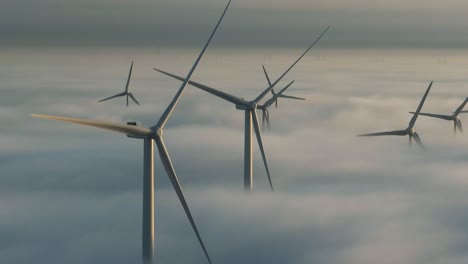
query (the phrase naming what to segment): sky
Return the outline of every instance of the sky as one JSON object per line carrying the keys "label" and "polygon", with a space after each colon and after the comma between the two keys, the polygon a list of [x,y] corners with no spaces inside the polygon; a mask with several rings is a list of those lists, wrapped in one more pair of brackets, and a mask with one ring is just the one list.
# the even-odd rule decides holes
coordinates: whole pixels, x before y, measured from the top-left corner
{"label": "sky", "polygon": [[[229,15],[225,20],[223,32],[219,33],[217,43],[227,47],[279,47],[304,45],[304,36],[309,36],[327,25],[332,25],[336,34],[329,36],[329,45],[344,47],[398,47],[466,47],[468,43],[468,30],[465,25],[468,3],[462,0],[432,1],[413,0],[409,1],[357,0],[317,0],[313,1],[299,0],[284,1],[274,0],[238,0],[233,2]],[[186,0],[137,0],[133,1],[111,0],[86,0],[82,1],[60,0],[1,0],[0,20],[1,46],[81,46],[130,47],[193,46],[204,38],[203,33],[211,25],[212,17],[218,13],[225,1],[213,0],[192,1]]]}
{"label": "sky", "polygon": [[[464,30],[459,19],[465,3],[451,0],[445,4],[395,1],[391,4],[361,0],[342,3],[335,1],[293,1],[286,5],[279,1],[257,2],[235,1],[192,79],[245,99],[254,99],[267,85],[260,65],[265,65],[271,76],[278,76],[327,25],[333,26],[323,39],[279,84],[278,88],[295,79],[287,94],[304,97],[306,101],[279,100],[279,107],[270,109],[272,128],[262,133],[275,191],[270,190],[257,145],[254,140],[254,193],[243,193],[243,114],[232,105],[189,86],[165,129],[165,141],[192,213],[214,263],[427,264],[462,264],[468,261],[467,151],[468,140],[464,134],[454,136],[451,122],[419,117],[415,127],[427,148],[426,152],[408,145],[407,138],[357,138],[357,134],[406,128],[410,119],[430,81],[435,81],[423,111],[450,114],[466,98],[468,50],[463,49],[463,37],[455,33],[453,42],[437,42],[445,35]],[[141,263],[142,142],[118,134],[81,126],[31,118],[30,113],[57,115],[122,122],[135,121],[144,126],[153,126],[181,84],[152,70],[154,66],[181,75],[186,74],[223,6],[219,1],[203,1],[197,6],[188,1],[158,1],[160,9],[151,1],[137,2],[130,10],[125,1],[100,2],[26,1],[5,2],[1,17],[5,44],[0,51],[0,77],[3,81],[0,99],[0,235],[0,263]],[[156,263],[207,263],[160,162],[156,158]],[[141,28],[134,36],[144,36],[149,22],[162,20],[178,29],[179,34],[155,26],[154,35],[170,36],[163,46],[155,37],[109,43],[129,31],[124,26]],[[418,43],[404,37],[403,31],[414,39],[431,37],[434,41],[419,50],[412,45],[381,45],[365,32],[379,32],[382,43],[389,37],[379,31],[379,24],[403,43]],[[100,104],[96,101],[123,90],[131,60],[135,63],[130,89],[142,105],[125,107],[123,97]],[[293,34],[291,41],[258,49],[270,38],[277,38],[267,30]],[[323,18],[310,17],[313,28],[296,28],[296,33],[286,32],[305,19],[307,9]],[[361,33],[368,40],[357,46],[353,39],[365,21],[363,13],[373,17]],[[424,23],[424,13],[445,19],[434,28]],[[411,17],[416,21],[405,29],[397,26]],[[291,14],[291,20],[277,20],[273,14]],[[190,45],[165,46],[187,39]],[[230,47],[228,39],[238,39],[239,47]],[[438,35],[437,28],[447,28],[455,29]],[[153,7],[162,17],[150,15]],[[402,15],[396,20],[385,20],[396,14]],[[41,9],[56,10],[47,16]],[[412,34],[420,27],[425,34]],[[262,19],[249,14],[264,14]],[[338,43],[349,36],[350,42]],[[92,15],[82,20],[84,12]],[[247,31],[252,37],[240,36]]]}

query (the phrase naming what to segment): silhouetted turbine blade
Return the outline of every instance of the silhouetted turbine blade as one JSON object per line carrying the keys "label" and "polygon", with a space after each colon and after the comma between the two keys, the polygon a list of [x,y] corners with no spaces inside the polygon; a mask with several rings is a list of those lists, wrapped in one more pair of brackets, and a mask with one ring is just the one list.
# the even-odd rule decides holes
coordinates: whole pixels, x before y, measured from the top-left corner
{"label": "silhouetted turbine blade", "polygon": [[330,27],[328,26],[312,44],[301,54],[297,60],[284,72],[283,73],[276,81],[271,84],[269,88],[268,88],[259,95],[254,101],[257,103],[280,81],[281,81],[288,72],[305,56],[310,49],[318,43],[318,42],[329,29]]}
{"label": "silhouetted turbine blade", "polygon": [[127,94],[124,92],[122,93],[120,93],[109,97],[98,101],[99,102],[107,101],[108,100],[118,97],[124,96]]}
{"label": "silhouetted turbine blade", "polygon": [[458,122],[458,127],[460,132],[463,132],[463,128],[461,120],[458,120],[457,124]]}
{"label": "silhouetted turbine blade", "polygon": [[132,61],[128,77],[127,82],[125,87],[125,91],[128,92],[129,85],[132,73],[133,65],[134,62]]}
{"label": "silhouetted turbine blade", "polygon": [[132,93],[128,93],[128,95],[136,104],[140,105],[140,104],[133,95]]}
{"label": "silhouetted turbine blade", "polygon": [[[234,104],[240,104],[242,105],[246,103],[245,101],[235,96],[229,94],[210,87],[199,83],[194,81],[189,81],[189,84],[198,88],[214,95],[221,98]],[[183,78],[174,74],[172,74],[162,70],[154,68],[157,71],[173,78],[179,80],[183,81]]]}
{"label": "silhouetted turbine blade", "polygon": [[258,120],[257,113],[255,109],[252,110],[253,123],[257,140],[261,153],[262,157],[266,170],[271,190],[273,190],[273,187],[270,175],[270,173],[266,158],[264,149],[263,144],[261,133],[259,126]]}
{"label": "silhouetted turbine blade", "polygon": [[463,109],[468,101],[468,97],[467,97],[462,104],[458,107],[454,113],[456,115],[460,113]]}
{"label": "silhouetted turbine blade", "polygon": [[417,109],[409,123],[409,128],[413,128],[419,114],[425,101],[428,94],[430,90],[433,83],[433,81],[431,81],[420,103]]}
{"label": "silhouetted turbine blade", "polygon": [[[271,86],[271,82],[266,70],[263,64],[262,66],[263,70],[269,86]],[[274,95],[273,89],[272,92]]]}
{"label": "silhouetted turbine blade", "polygon": [[164,127],[170,117],[182,94],[186,85],[189,81],[198,64],[211,41],[219,26],[231,2],[231,0],[229,0],[229,1],[224,10],[215,27],[205,45],[196,60],[185,79],[184,80],[176,95],[162,115],[158,122],[156,126],[162,128]]}
{"label": "silhouetted turbine blade", "polygon": [[393,131],[381,132],[373,133],[363,134],[357,135],[362,137],[367,136],[385,136],[389,135],[400,136],[404,136],[408,134],[406,130],[396,130],[398,131]]}
{"label": "silhouetted turbine blade", "polygon": [[192,216],[187,203],[184,196],[177,176],[176,175],[173,165],[162,138],[156,138],[156,142],[158,150],[160,155],[161,161],[167,173],[169,179],[177,195],[188,218],[193,230],[194,231],[208,261],[210,264],[212,263],[204,244],[202,240],[194,220]]}
{"label": "silhouetted turbine blade", "polygon": [[[419,113],[419,115],[423,116],[427,116],[441,119],[448,120],[453,120],[452,116],[446,115],[435,114],[429,113]],[[410,112],[409,113],[413,114],[416,112]]]}
{"label": "silhouetted turbine blade", "polygon": [[290,99],[303,100],[307,100],[304,98],[298,97],[286,95],[280,95],[277,97]]}

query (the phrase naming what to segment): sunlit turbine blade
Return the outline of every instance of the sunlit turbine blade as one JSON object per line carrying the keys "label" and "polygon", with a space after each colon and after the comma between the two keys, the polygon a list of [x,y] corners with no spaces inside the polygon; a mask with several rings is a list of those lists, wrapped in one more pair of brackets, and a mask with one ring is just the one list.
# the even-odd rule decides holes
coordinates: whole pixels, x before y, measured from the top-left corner
{"label": "sunlit turbine blade", "polygon": [[136,99],[132,93],[128,93],[128,95],[136,104],[140,105],[140,104]]}
{"label": "sunlit turbine blade", "polygon": [[118,97],[124,96],[127,94],[124,92],[122,93],[120,93],[109,97],[98,101],[99,102],[107,101],[108,100]]}
{"label": "sunlit turbine blade", "polygon": [[271,190],[273,190],[273,187],[270,175],[269,169],[266,158],[264,150],[262,138],[260,129],[259,125],[258,120],[256,109],[253,109],[252,111],[253,123],[257,140],[261,153],[262,157],[266,170]]}
{"label": "sunlit turbine blade", "polygon": [[363,137],[366,136],[388,136],[386,135],[402,136],[406,135],[409,133],[405,130],[399,130],[395,131],[391,131],[383,132],[372,133],[356,135],[359,136]]}
{"label": "sunlit turbine blade", "polygon": [[468,113],[468,110],[463,110],[458,113]]}
{"label": "sunlit turbine blade", "polygon": [[156,126],[160,128],[164,127],[170,117],[182,94],[186,86],[202,57],[218,28],[232,0],[229,1],[224,10],[215,27],[206,43],[186,77],[183,82],[176,95],[162,115],[158,122]]}
{"label": "sunlit turbine blade", "polygon": [[110,122],[93,120],[72,118],[66,117],[54,116],[44,115],[32,114],[33,117],[38,118],[44,119],[61,121],[66,122],[79,124],[99,128],[104,129],[121,133],[132,136],[139,137],[146,137],[152,134],[152,132],[149,128],[124,124],[118,124]]}
{"label": "sunlit turbine blade", "polygon": [[[267,75],[266,67],[265,69],[264,65],[262,65],[263,70],[269,86],[271,86],[271,82],[268,73]],[[272,92],[274,95],[273,89]]]}
{"label": "sunlit turbine blade", "polygon": [[415,140],[418,145],[422,150],[426,150],[421,140],[419,135],[417,135],[419,134],[415,132],[413,137],[414,137]]}
{"label": "sunlit turbine blade", "polygon": [[254,101],[257,103],[268,93],[269,93],[272,88],[280,81],[281,81],[288,72],[305,56],[310,49],[318,43],[318,42],[329,29],[330,27],[328,26],[320,35],[299,57],[277,80],[270,85],[270,87],[263,91]]}
{"label": "sunlit turbine blade", "polygon": [[[429,113],[419,113],[419,115],[423,116],[427,116],[441,119],[448,120],[453,120],[452,116],[446,115],[435,114]],[[410,112],[409,113],[413,114],[416,112]]]}
{"label": "sunlit turbine blade", "polygon": [[[194,81],[189,81],[189,84],[198,88],[214,95],[221,98],[234,104],[241,104],[241,105],[246,103],[245,101],[237,97],[224,92],[218,90],[199,83]],[[159,69],[154,68],[154,71],[155,70],[166,75],[178,80],[182,81],[185,80],[181,77]]]}
{"label": "sunlit turbine blade", "polygon": [[125,91],[128,92],[129,85],[132,73],[133,66],[134,62],[132,61],[128,77],[127,82],[125,87]]}
{"label": "sunlit turbine blade", "polygon": [[467,97],[462,104],[458,107],[454,113],[456,115],[458,115],[463,109],[468,101],[468,97]]}
{"label": "sunlit turbine blade", "polygon": [[169,155],[165,146],[164,142],[162,138],[156,138],[156,142],[158,150],[160,155],[161,161],[167,173],[169,179],[179,199],[193,230],[196,235],[199,242],[209,263],[212,263],[205,246],[202,240],[196,225],[182,191],[180,184]]}
{"label": "sunlit turbine blade", "polygon": [[428,87],[417,109],[409,123],[409,128],[413,128],[419,114],[425,101],[428,94],[430,90],[433,83],[433,81],[432,80]]}

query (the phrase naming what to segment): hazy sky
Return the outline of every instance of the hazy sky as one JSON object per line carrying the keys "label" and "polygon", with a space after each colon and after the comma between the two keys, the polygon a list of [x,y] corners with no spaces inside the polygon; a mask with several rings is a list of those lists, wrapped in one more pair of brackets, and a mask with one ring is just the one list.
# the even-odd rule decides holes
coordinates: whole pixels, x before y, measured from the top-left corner
{"label": "hazy sky", "polygon": [[[277,76],[327,24],[333,28],[278,86],[297,80],[287,94],[308,98],[299,102],[280,100],[278,109],[270,109],[272,130],[262,132],[275,191],[271,193],[255,140],[254,145],[254,193],[246,196],[242,189],[244,115],[233,106],[189,86],[165,129],[165,141],[201,235],[215,264],[259,263],[280,264],[466,264],[468,260],[468,163],[468,138],[466,134],[454,136],[450,122],[420,117],[415,125],[428,151],[408,147],[407,138],[357,138],[356,134],[407,128],[410,117],[431,79],[435,83],[422,110],[450,114],[468,95],[468,50],[449,48],[466,46],[468,33],[464,21],[468,4],[461,1],[309,1],[233,1],[232,7],[192,79],[247,99],[254,99],[267,85],[260,66],[265,64],[272,77]],[[181,84],[152,70],[155,66],[184,76],[224,6],[225,1],[119,1],[0,0],[0,80],[0,242],[0,263],[28,264],[33,263],[63,264],[141,263],[142,142],[122,135],[70,124],[31,118],[30,113],[47,114],[125,122],[136,121],[145,126],[153,126]],[[159,263],[207,263],[160,163],[156,159],[156,258]],[[96,101],[123,90],[131,60],[136,62],[130,88],[142,106],[125,107],[123,98],[101,103]]]}
{"label": "hazy sky", "polygon": [[[235,0],[218,36],[217,45],[234,47],[303,45],[311,35],[328,25],[332,26],[333,30],[327,40],[329,46],[395,47],[399,46],[424,47],[466,47],[468,43],[468,30],[466,23],[468,3],[462,0],[434,1],[413,0],[409,1],[397,0],[391,1],[351,0],[314,1],[298,0],[283,1],[275,0]],[[48,46],[66,45],[146,46],[156,47],[167,46],[190,46],[204,38],[226,1],[212,0],[193,1],[189,0],[137,0],[133,1],[93,0],[76,1],[66,0],[0,0],[0,20],[1,44],[7,45]]]}

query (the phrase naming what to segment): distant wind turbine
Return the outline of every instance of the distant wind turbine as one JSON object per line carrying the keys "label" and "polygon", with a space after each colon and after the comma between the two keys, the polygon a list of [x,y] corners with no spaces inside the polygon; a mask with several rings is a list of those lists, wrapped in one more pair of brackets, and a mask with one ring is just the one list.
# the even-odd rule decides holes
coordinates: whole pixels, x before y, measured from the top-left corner
{"label": "distant wind turbine", "polygon": [[[419,115],[442,119],[450,121],[453,121],[454,127],[454,134],[457,134],[457,128],[459,132],[463,132],[463,129],[461,121],[459,118],[459,114],[461,113],[468,112],[468,111],[462,111],[468,101],[468,96],[464,101],[455,111],[452,115],[446,115],[427,113],[419,113]],[[415,112],[411,112],[409,113],[413,113]]]}
{"label": "distant wind turbine", "polygon": [[125,134],[129,137],[133,138],[144,139],[143,183],[143,214],[142,237],[142,252],[144,264],[153,264],[154,252],[154,141],[156,144],[160,158],[163,165],[193,229],[207,259],[210,264],[211,260],[196,226],[184,196],[177,176],[163,140],[163,130],[172,113],[184,91],[187,83],[190,79],[197,66],[222,20],[232,0],[229,1],[209,38],[175,96],[164,112],[156,125],[148,128],[134,125],[124,124],[120,124],[103,121],[88,120],[64,117],[40,115],[33,114],[34,117],[53,120],[75,123],[113,131]]}
{"label": "distant wind turbine", "polygon": [[404,136],[408,135],[409,137],[409,144],[411,147],[413,138],[414,138],[416,142],[423,150],[425,149],[423,144],[418,133],[414,130],[414,126],[421,109],[430,90],[433,83],[432,81],[431,81],[417,109],[409,123],[408,127],[404,130],[400,130],[384,132],[357,135],[360,136],[385,136],[389,135],[398,136]]}
{"label": "distant wind turbine", "polygon": [[[278,98],[283,98],[301,100],[307,100],[304,98],[286,95],[282,93],[291,86],[294,82],[295,81],[292,81],[284,88],[277,93],[274,92],[274,89],[270,89],[273,96],[262,105],[257,105],[258,109],[262,110],[262,127],[264,128],[266,122],[268,128],[270,129],[270,117],[268,108],[274,103],[276,108],[278,107]],[[271,82],[266,70],[264,66],[262,65],[263,70],[267,81],[269,86],[271,86]]]}
{"label": "distant wind turbine", "polygon": [[[320,35],[301,55],[282,75],[258,96],[253,101],[248,101],[199,83],[194,81],[189,81],[189,84],[223,99],[236,105],[236,108],[245,112],[245,126],[244,149],[244,189],[247,191],[252,191],[253,183],[253,174],[252,143],[252,123],[253,125],[266,171],[271,189],[273,190],[273,187],[267,162],[266,158],[259,124],[256,110],[258,106],[259,101],[265,97],[273,88],[306,54],[321,38],[328,30],[328,26]],[[182,81],[185,79],[181,77],[155,68],[153,69],[178,80]]]}
{"label": "distant wind turbine", "polygon": [[140,105],[139,103],[131,92],[128,91],[129,87],[129,85],[132,73],[133,66],[134,62],[132,61],[128,77],[124,92],[120,93],[104,99],[97,101],[100,102],[106,101],[117,97],[127,96],[126,97],[126,104],[128,108],[129,102],[129,96],[136,104]]}

